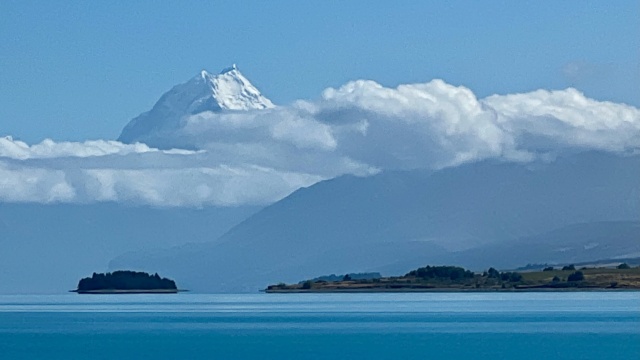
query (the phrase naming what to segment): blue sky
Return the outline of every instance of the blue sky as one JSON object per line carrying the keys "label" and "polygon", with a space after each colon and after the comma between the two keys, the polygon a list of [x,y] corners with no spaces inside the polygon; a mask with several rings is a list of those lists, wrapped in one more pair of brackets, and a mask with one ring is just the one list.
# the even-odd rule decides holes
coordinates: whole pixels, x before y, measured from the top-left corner
{"label": "blue sky", "polygon": [[65,2],[1,1],[0,7],[0,135],[10,135],[28,142],[37,142],[43,139],[74,140],[116,138],[123,126],[133,117],[150,108],[163,92],[195,75],[202,67],[214,72],[233,63],[268,97],[278,104],[286,104],[296,99],[316,99],[325,87],[337,87],[352,79],[371,79],[387,86],[441,78],[451,84],[468,86],[478,97],[543,89],[562,89],[572,85],[590,97],[640,106],[640,21],[640,1],[574,1],[518,2],[512,1],[396,2],[385,4],[361,1],[281,1],[277,2],[193,1],[160,4],[154,1]]}

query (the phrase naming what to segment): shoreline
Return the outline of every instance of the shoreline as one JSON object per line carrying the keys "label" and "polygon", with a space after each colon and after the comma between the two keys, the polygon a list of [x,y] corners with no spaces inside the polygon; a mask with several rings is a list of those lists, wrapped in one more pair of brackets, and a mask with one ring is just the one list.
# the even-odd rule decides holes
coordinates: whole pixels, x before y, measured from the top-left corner
{"label": "shoreline", "polygon": [[442,288],[420,289],[331,289],[289,289],[267,290],[261,290],[261,292],[268,293],[488,293],[505,292],[509,293],[518,292],[603,292],[627,292],[640,291],[640,288],[577,288],[523,288],[519,289],[515,288],[507,289],[454,289]]}
{"label": "shoreline", "polygon": [[186,292],[189,290],[167,289],[152,289],[148,290],[138,289],[125,290],[111,289],[106,289],[104,290],[71,290],[68,292],[73,292],[79,294],[176,294],[182,292]]}

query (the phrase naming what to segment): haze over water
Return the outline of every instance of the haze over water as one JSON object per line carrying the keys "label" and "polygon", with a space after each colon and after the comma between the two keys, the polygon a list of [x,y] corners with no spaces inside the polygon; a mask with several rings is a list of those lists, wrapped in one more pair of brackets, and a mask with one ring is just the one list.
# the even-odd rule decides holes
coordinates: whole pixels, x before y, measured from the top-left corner
{"label": "haze over water", "polygon": [[356,359],[535,359],[546,358],[569,359],[612,359],[640,357],[640,292],[584,292],[580,293],[449,293],[393,294],[273,294],[211,295],[189,294],[170,295],[100,296],[57,295],[47,296],[0,296],[0,353],[3,359],[30,359],[37,358],[60,359],[196,359],[307,359],[341,358]]}

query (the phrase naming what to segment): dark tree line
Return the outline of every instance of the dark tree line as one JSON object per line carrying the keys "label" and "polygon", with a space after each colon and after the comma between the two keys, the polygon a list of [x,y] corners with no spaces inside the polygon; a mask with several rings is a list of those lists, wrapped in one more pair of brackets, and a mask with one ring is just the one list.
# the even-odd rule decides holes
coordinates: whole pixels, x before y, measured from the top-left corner
{"label": "dark tree line", "polygon": [[[404,277],[416,277],[424,279],[448,279],[454,281],[474,278],[474,272],[465,269],[461,267],[453,266],[426,266],[409,272]],[[522,281],[522,274],[515,272],[500,272],[494,268],[491,268],[482,274],[483,277],[492,278],[503,281],[514,282],[518,282]]]}
{"label": "dark tree line", "polygon": [[405,277],[416,277],[426,279],[445,279],[456,280],[474,277],[474,273],[461,267],[451,266],[425,266],[412,271],[405,275]]}
{"label": "dark tree line", "polygon": [[144,272],[124,271],[114,271],[116,272],[103,274],[94,273],[91,277],[81,279],[78,284],[78,290],[82,291],[99,290],[144,290],[167,289],[173,290],[177,289],[175,282],[169,279],[160,277],[157,273],[153,275]]}
{"label": "dark tree line", "polygon": [[518,282],[522,280],[522,275],[517,272],[500,272],[491,266],[487,271],[483,273],[483,277],[498,279],[502,281],[514,282]]}

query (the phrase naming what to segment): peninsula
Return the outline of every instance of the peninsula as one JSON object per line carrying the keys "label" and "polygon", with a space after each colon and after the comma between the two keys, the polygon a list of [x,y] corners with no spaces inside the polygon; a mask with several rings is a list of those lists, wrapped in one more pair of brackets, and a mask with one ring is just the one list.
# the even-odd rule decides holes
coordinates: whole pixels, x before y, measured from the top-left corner
{"label": "peninsula", "polygon": [[303,281],[297,284],[285,284],[269,285],[264,291],[268,293],[336,292],[426,292],[449,291],[453,292],[462,291],[577,291],[610,289],[615,290],[640,290],[640,267],[631,267],[626,264],[621,264],[614,268],[584,268],[576,269],[574,265],[569,265],[559,268],[547,267],[539,271],[501,272],[493,268],[487,270],[482,273],[475,273],[461,267],[451,266],[427,266],[412,271],[402,276],[367,279],[353,279],[348,275],[337,281],[313,280]]}
{"label": "peninsula", "polygon": [[124,271],[117,271],[105,274],[99,273],[95,273],[90,277],[81,279],[78,284],[77,289],[71,291],[81,294],[130,294],[151,293],[155,294],[174,293],[179,292],[174,281],[169,279],[160,277],[157,273],[153,275],[144,272]]}

